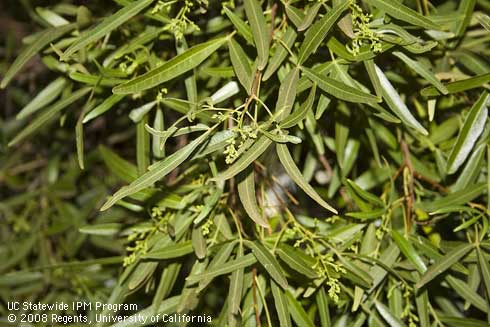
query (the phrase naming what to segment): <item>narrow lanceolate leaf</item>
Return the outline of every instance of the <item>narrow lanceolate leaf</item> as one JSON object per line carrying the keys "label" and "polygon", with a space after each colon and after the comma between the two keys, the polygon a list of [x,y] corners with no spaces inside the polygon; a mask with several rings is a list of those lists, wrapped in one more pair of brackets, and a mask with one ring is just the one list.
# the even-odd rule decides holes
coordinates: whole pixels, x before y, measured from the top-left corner
{"label": "narrow lanceolate leaf", "polygon": [[235,27],[237,31],[249,44],[253,44],[253,38],[252,33],[249,26],[238,16],[232,11],[227,7],[224,7],[223,9],[225,13]]}
{"label": "narrow lanceolate leaf", "polygon": [[[228,300],[230,313],[235,314],[239,312],[243,288],[244,271],[243,267],[232,272],[230,279],[230,283]],[[240,259],[244,256],[243,252],[243,248],[240,244],[236,259]]]}
{"label": "narrow lanceolate leaf", "polygon": [[194,68],[200,64],[227,41],[228,37],[222,37],[195,46],[166,62],[162,65],[146,73],[127,82],[113,88],[113,93],[120,94],[126,94],[135,93],[146,90],[165,82],[177,77]]}
{"label": "narrow lanceolate leaf", "polygon": [[312,267],[313,264],[308,263],[307,261],[303,259],[306,255],[300,250],[298,250],[290,246],[286,245],[282,245],[280,249],[279,247],[276,251],[281,260],[282,260],[289,266],[293,269],[311,279],[318,277],[317,273]]}
{"label": "narrow lanceolate leaf", "polygon": [[417,288],[421,288],[432,280],[439,275],[448,269],[453,265],[458,262],[473,248],[473,244],[463,244],[453,249],[444,256],[434,263],[426,272],[417,283],[416,286]]}
{"label": "narrow lanceolate leaf", "polygon": [[415,206],[427,212],[433,212],[454,206],[466,204],[467,202],[471,201],[481,195],[486,189],[487,184],[483,183],[479,183],[477,184],[471,185],[463,189],[456,192],[450,194],[444,197],[428,202],[417,203]]}
{"label": "narrow lanceolate leaf", "polygon": [[67,82],[66,78],[59,77],[47,86],[40,92],[19,112],[16,117],[18,119],[22,119],[36,112],[41,109],[52,101],[60,95],[64,88]]}
{"label": "narrow lanceolate leaf", "polygon": [[16,136],[13,140],[9,142],[8,146],[13,146],[33,133],[53,119],[58,113],[88,93],[92,89],[87,87],[78,90],[74,92],[67,97],[58,101],[51,106],[47,108],[41,113],[27,126],[18,134]]}
{"label": "narrow lanceolate leaf", "polygon": [[271,288],[274,300],[274,303],[281,327],[291,327],[291,321],[290,316],[288,311],[288,307],[287,298],[282,289],[273,281],[271,283]]}
{"label": "narrow lanceolate leaf", "polygon": [[435,87],[443,94],[445,95],[449,93],[447,89],[435,76],[428,68],[418,61],[414,60],[410,58],[402,52],[395,51],[393,54],[404,62],[407,66],[411,68]]}
{"label": "narrow lanceolate leaf", "polygon": [[82,48],[84,48],[91,43],[98,40],[112,31],[136,15],[142,10],[151,4],[154,0],[139,0],[131,3],[122,8],[114,14],[104,19],[103,21],[93,28],[81,34],[63,54],[60,60],[65,60]]}
{"label": "narrow lanceolate leaf", "polygon": [[258,1],[259,0],[244,0],[244,5],[246,14],[248,19],[250,23],[252,34],[254,39],[254,43],[257,49],[258,59],[258,69],[263,70],[267,64],[269,52],[269,30],[267,27],[263,11]]}
{"label": "narrow lanceolate leaf", "polygon": [[192,253],[193,251],[192,241],[186,241],[181,243],[170,245],[168,245],[164,248],[149,252],[142,257],[148,259],[160,259],[158,260],[170,259],[180,257]]}
{"label": "narrow lanceolate leaf", "polygon": [[252,72],[252,67],[247,56],[245,52],[242,48],[234,39],[229,39],[228,46],[231,60],[235,74],[242,85],[245,89],[248,94],[250,94],[253,80],[254,76],[254,72]]}
{"label": "narrow lanceolate leaf", "polygon": [[457,36],[459,36],[463,35],[467,28],[473,16],[472,13],[473,15],[474,8],[477,1],[475,0],[463,0],[459,2],[458,12],[463,15],[463,19],[459,20],[456,20],[455,24],[454,31]]}
{"label": "narrow lanceolate leaf", "polygon": [[375,65],[375,69],[381,84],[382,88],[382,95],[384,99],[387,103],[391,110],[401,119],[403,123],[413,128],[420,133],[424,135],[428,135],[427,131],[415,118],[409,110],[403,101],[400,96],[391,83],[379,67]]}
{"label": "narrow lanceolate leaf", "polygon": [[206,256],[207,252],[207,248],[206,239],[203,234],[203,230],[201,226],[192,229],[192,236],[191,234],[192,242],[192,246],[196,255],[199,259],[204,259]]}
{"label": "narrow lanceolate leaf", "polygon": [[438,316],[438,319],[446,325],[452,327],[490,327],[490,324],[481,320],[465,317],[456,317],[442,316]]}
{"label": "narrow lanceolate leaf", "polygon": [[477,102],[473,106],[467,116],[459,134],[457,140],[452,149],[447,162],[447,174],[454,174],[466,159],[470,153],[477,139],[483,131],[488,116],[487,103],[490,99],[490,95],[488,92],[484,91]]}
{"label": "narrow lanceolate leaf", "polygon": [[302,11],[286,2],[285,4],[286,10],[286,14],[289,19],[295,26],[299,26],[303,21],[304,19],[304,15]]}
{"label": "narrow lanceolate leaf", "polygon": [[349,5],[350,1],[343,1],[343,2],[335,6],[324,16],[321,19],[311,26],[305,34],[305,38],[300,48],[298,59],[299,64],[303,64],[307,60],[311,54],[315,52],[328,33],[332,27],[340,17],[342,13],[346,10]]}
{"label": "narrow lanceolate leaf", "polygon": [[304,119],[307,115],[308,111],[312,108],[315,98],[316,88],[316,84],[313,85],[307,98],[303,104],[296,110],[290,115],[283,120],[281,124],[280,123],[281,128],[290,128],[296,125]]}
{"label": "narrow lanceolate leaf", "polygon": [[300,303],[294,297],[287,289],[286,294],[286,295],[288,302],[288,306],[289,312],[291,315],[296,325],[296,326],[305,327],[314,327],[314,325],[310,318]]}
{"label": "narrow lanceolate leaf", "polygon": [[378,102],[378,98],[370,94],[365,93],[355,88],[349,86],[332,78],[326,76],[318,73],[311,69],[306,68],[302,68],[302,70],[306,76],[320,88],[327,93],[339,99],[350,102],[371,104],[375,104]]}
{"label": "narrow lanceolate leaf", "polygon": [[368,75],[375,90],[376,95],[380,98],[382,97],[382,88],[381,83],[377,74],[376,73],[374,61],[373,59],[369,59],[364,61],[364,64],[368,73]]}
{"label": "narrow lanceolate leaf", "polygon": [[299,78],[299,68],[294,68],[288,73],[282,82],[279,89],[277,103],[276,101],[275,113],[278,114],[277,118],[277,122],[280,122],[289,116],[295,101],[296,95],[296,91]]}
{"label": "narrow lanceolate leaf", "polygon": [[104,162],[111,172],[113,174],[122,180],[128,182],[130,182],[137,178],[137,167],[122,158],[114,152],[102,145],[99,148],[100,155]]}
{"label": "narrow lanceolate leaf", "polygon": [[0,84],[0,88],[4,88],[8,85],[11,80],[30,59],[41,50],[55,40],[65,34],[73,30],[78,25],[74,24],[71,24],[47,29],[37,35],[34,41],[25,48],[17,57],[13,63],[5,74]]}
{"label": "narrow lanceolate leaf", "polygon": [[242,269],[251,265],[257,262],[256,258],[252,253],[245,255],[229,261],[225,263],[215,267],[211,269],[206,270],[206,272],[200,274],[192,275],[186,278],[188,283],[194,283],[199,281],[203,279],[214,278],[214,277],[230,273],[238,269]]}
{"label": "narrow lanceolate leaf", "polygon": [[[490,83],[490,73],[480,75],[470,78],[449,83],[445,85],[449,93],[449,94],[466,91],[472,89],[476,88],[481,87],[487,83]],[[421,94],[424,96],[437,96],[441,94],[435,87],[432,86],[422,89]]]}
{"label": "narrow lanceolate leaf", "polygon": [[318,193],[314,189],[311,185],[307,183],[293,159],[288,149],[286,144],[276,144],[276,150],[281,163],[292,180],[306,193],[314,200],[323,207],[332,212],[337,214],[337,210],[324,201]]}
{"label": "narrow lanceolate leaf", "polygon": [[297,27],[298,31],[302,31],[307,29],[312,23],[313,21],[318,15],[317,15],[319,10],[323,4],[322,2],[318,2],[310,7],[306,13],[304,18],[302,22]]}
{"label": "narrow lanceolate leaf", "polygon": [[124,95],[114,94],[108,97],[100,104],[88,113],[88,114],[84,116],[83,123],[86,123],[105,113],[113,107],[125,97]]}
{"label": "narrow lanceolate leaf", "polygon": [[480,247],[477,247],[476,251],[477,249],[478,264],[481,274],[482,279],[484,282],[486,293],[486,297],[488,301],[490,298],[490,264],[486,258],[484,256]]}
{"label": "narrow lanceolate leaf", "polygon": [[256,242],[247,241],[246,244],[252,251],[258,261],[275,281],[283,288],[285,289],[288,287],[288,283],[284,275],[284,273],[280,265],[275,258],[264,245],[256,241]]}
{"label": "narrow lanceolate leaf", "polygon": [[285,48],[285,44],[290,50],[293,45],[297,37],[297,34],[292,26],[288,26],[281,40],[283,42],[278,42],[276,46],[276,50],[274,54],[270,60],[266,70],[263,75],[263,81],[265,81],[271,77],[274,72],[278,69],[289,54],[288,49]]}
{"label": "narrow lanceolate leaf", "polygon": [[490,32],[490,17],[487,15],[483,13],[479,13],[475,15],[479,23],[489,32]]}
{"label": "narrow lanceolate leaf", "polygon": [[428,18],[409,8],[399,3],[388,0],[372,0],[371,3],[375,6],[382,10],[386,11],[389,15],[395,18],[417,26],[419,26],[427,29],[431,29],[438,30],[440,27]]}
{"label": "narrow lanceolate leaf", "polygon": [[392,235],[393,239],[398,246],[401,251],[405,256],[415,267],[419,273],[424,274],[427,268],[421,257],[409,241],[396,230],[392,230]]}
{"label": "narrow lanceolate leaf", "polygon": [[469,158],[464,168],[456,181],[449,189],[453,192],[459,191],[471,185],[473,185],[480,175],[482,171],[482,168],[484,161],[486,145],[482,143],[474,150],[472,154]]}
{"label": "narrow lanceolate leaf", "polygon": [[262,134],[255,142],[240,158],[227,169],[212,180],[221,181],[229,179],[233,177],[242,171],[246,168],[262,154],[265,152],[272,142],[269,138]]}
{"label": "narrow lanceolate leaf", "polygon": [[242,172],[243,178],[238,184],[238,191],[239,197],[247,214],[253,221],[261,226],[267,228],[271,227],[266,219],[261,213],[256,200],[255,183],[254,172],[253,167],[249,166],[246,170]]}
{"label": "narrow lanceolate leaf", "polygon": [[467,283],[458,278],[449,275],[445,278],[447,282],[454,291],[460,296],[470,303],[476,308],[483,312],[488,312],[489,305],[487,301],[475,291],[471,289]]}
{"label": "narrow lanceolate leaf", "polygon": [[106,210],[115,204],[116,202],[125,197],[131,195],[152,185],[157,181],[161,179],[186,160],[202,142],[208,138],[211,130],[209,130],[196,139],[166,158],[152,165],[152,168],[129,185],[125,186],[120,189],[104,204],[100,210],[102,211]]}
{"label": "narrow lanceolate leaf", "polygon": [[406,327],[406,326],[396,315],[391,312],[389,308],[382,303],[376,300],[375,304],[376,308],[379,313],[388,324],[392,327]]}

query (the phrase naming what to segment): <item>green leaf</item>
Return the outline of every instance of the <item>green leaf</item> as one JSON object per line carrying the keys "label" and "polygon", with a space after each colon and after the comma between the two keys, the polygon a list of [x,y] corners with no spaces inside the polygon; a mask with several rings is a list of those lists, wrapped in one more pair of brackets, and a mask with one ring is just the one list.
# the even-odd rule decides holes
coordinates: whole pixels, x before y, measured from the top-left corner
{"label": "green leaf", "polygon": [[358,196],[372,204],[377,206],[384,207],[384,203],[383,202],[380,198],[373,194],[369,192],[364,190],[360,187],[353,181],[347,178],[347,182],[352,189],[356,192]]}
{"label": "green leaf", "polygon": [[440,210],[458,205],[461,205],[471,201],[480,195],[485,191],[486,187],[486,183],[479,183],[475,185],[471,185],[466,188],[456,192],[450,194],[444,197],[428,202],[417,203],[416,207],[431,213]]}
{"label": "green leaf", "polygon": [[462,244],[455,248],[450,251],[444,256],[437,261],[432,265],[429,268],[417,283],[415,288],[421,288],[432,280],[439,275],[448,269],[469,253],[474,246],[471,244]]}
{"label": "green leaf", "polygon": [[203,273],[189,276],[185,279],[190,283],[194,283],[206,278],[212,278],[216,277],[220,275],[228,274],[239,269],[242,269],[256,263],[256,258],[252,253],[245,255],[233,260],[231,260],[225,263],[215,267],[212,269],[208,269]]}
{"label": "green leaf", "polygon": [[469,186],[474,184],[482,171],[482,167],[484,162],[485,148],[485,144],[481,144],[475,149],[470,157],[467,162],[463,170],[456,181],[451,187],[451,192],[456,192],[468,187]]}
{"label": "green leaf", "polygon": [[403,101],[400,96],[391,83],[379,67],[375,65],[375,70],[378,77],[380,81],[382,88],[382,94],[383,98],[386,102],[392,111],[401,119],[404,124],[413,128],[417,131],[423,135],[428,135],[427,131],[415,118],[411,113]]}
{"label": "green leaf", "polygon": [[311,69],[305,68],[301,69],[310,80],[318,85],[318,87],[327,93],[339,99],[350,102],[372,104],[376,104],[378,101],[377,97],[370,94],[365,93],[347,85],[334,79],[318,73]]}
{"label": "green leaf", "polygon": [[283,327],[288,327],[292,326],[291,323],[290,315],[288,311],[288,300],[282,289],[273,281],[271,281],[271,288],[274,300],[274,303],[279,320],[280,326]]}
{"label": "green leaf", "polygon": [[266,218],[262,215],[258,206],[256,198],[255,183],[255,176],[254,172],[253,167],[249,166],[246,170],[242,172],[242,179],[238,183],[238,187],[237,187],[240,200],[241,201],[246,212],[251,219],[256,223],[261,226],[265,228],[271,228]]}
{"label": "green leaf", "polygon": [[51,102],[60,95],[67,83],[67,79],[60,77],[53,81],[35,96],[16,116],[17,119],[22,119],[38,111]]}
{"label": "green leaf", "polygon": [[304,15],[302,11],[286,2],[285,5],[286,10],[286,14],[289,19],[296,27],[300,25],[304,19]]}
{"label": "green leaf", "polygon": [[447,89],[436,77],[425,65],[418,61],[413,60],[401,52],[396,51],[392,53],[404,62],[407,66],[411,68],[435,87],[443,94],[445,95],[449,93]]}
{"label": "green leaf", "polygon": [[233,177],[245,169],[263,153],[267,150],[267,148],[271,145],[272,141],[264,135],[261,135],[254,143],[239,159],[223,172],[219,173],[219,175],[211,180],[217,181],[221,181],[229,179]]}
{"label": "green leaf", "polygon": [[[206,269],[206,272],[213,271],[218,268],[222,268],[230,257],[235,246],[237,242],[234,240],[223,245],[222,245],[211,261],[209,265]],[[214,277],[207,276],[199,281],[199,284],[197,290],[199,292],[205,289],[212,281]],[[189,284],[191,282],[188,280]]]}
{"label": "green leaf", "polygon": [[92,110],[86,115],[84,116],[83,123],[86,123],[105,113],[113,107],[125,97],[124,95],[114,94],[104,99],[104,101]]}
{"label": "green leaf", "polygon": [[364,64],[367,72],[375,90],[377,97],[381,98],[382,96],[382,88],[381,83],[377,74],[376,73],[375,64],[373,59],[369,59],[364,61]]}
{"label": "green leaf", "polygon": [[267,81],[272,75],[278,69],[289,54],[288,50],[286,49],[284,45],[291,49],[297,37],[297,34],[291,26],[288,26],[281,40],[283,42],[277,42],[275,52],[270,61],[263,75],[262,81]]}
{"label": "green leaf", "polygon": [[317,272],[311,268],[315,263],[315,261],[300,250],[293,247],[285,244],[281,244],[279,248],[275,250],[281,260],[283,260],[288,266],[307,277],[311,279],[317,278],[318,276]]}
{"label": "green leaf", "polygon": [[371,3],[378,8],[387,12],[390,16],[408,23],[428,29],[438,30],[441,27],[434,23],[428,18],[409,8],[399,3],[388,0],[372,0]]}
{"label": "green leaf", "polygon": [[138,0],[140,1],[135,1],[127,5],[119,10],[114,14],[104,19],[103,21],[93,28],[82,33],[63,54],[60,59],[63,61],[68,59],[72,55],[79,50],[86,47],[91,43],[96,41],[109,33],[136,15],[142,10],[151,4],[154,0]]}
{"label": "green leaf", "polygon": [[0,88],[5,88],[9,84],[12,79],[30,59],[46,46],[58,38],[71,31],[76,28],[77,24],[70,24],[68,25],[64,25],[59,27],[55,27],[47,29],[38,34],[33,42],[26,47],[17,57],[14,62],[7,71],[4,76],[0,84]]}
{"label": "green leaf", "polygon": [[105,223],[103,224],[98,224],[83,226],[79,228],[79,232],[81,233],[93,235],[114,235],[118,233],[122,228],[123,227],[121,224],[117,223]]}
{"label": "green leaf", "polygon": [[476,0],[463,0],[459,2],[459,5],[458,12],[463,15],[463,19],[461,20],[456,20],[455,23],[454,31],[457,36],[459,36],[463,35],[467,28],[470,23],[471,19],[473,15],[473,11],[476,3]]}
{"label": "green leaf", "polygon": [[419,273],[424,274],[427,268],[424,262],[418,253],[414,248],[410,242],[396,230],[393,229],[391,233],[394,241],[398,246],[401,251],[404,255],[415,267]]}
{"label": "green leaf", "polygon": [[456,327],[490,327],[490,325],[486,322],[479,320],[471,318],[465,317],[456,317],[442,316],[438,316],[438,319],[445,324],[449,326]]}
{"label": "green leaf", "polygon": [[294,68],[288,73],[282,82],[278,93],[278,97],[275,108],[275,114],[277,114],[277,123],[282,121],[289,116],[295,101],[296,95],[297,86],[299,78],[299,68]]}
{"label": "green leaf", "polygon": [[[233,271],[230,278],[230,285],[228,298],[229,308],[231,314],[236,314],[239,312],[243,289],[244,279],[244,269],[240,268]],[[240,259],[244,256],[243,251],[243,247],[240,245],[236,258],[236,261]]]}
{"label": "green leaf", "polygon": [[150,164],[150,140],[149,138],[150,134],[146,132],[145,127],[147,123],[148,119],[148,115],[145,114],[143,118],[137,123],[136,130],[136,157],[137,161],[138,173],[140,175],[144,174]]}
{"label": "green leaf", "polygon": [[192,246],[196,255],[198,259],[203,259],[206,257],[207,251],[206,238],[204,237],[202,227],[194,227],[192,230]]}
{"label": "green leaf", "polygon": [[487,302],[489,298],[490,300],[490,264],[486,258],[484,256],[480,247],[477,247],[476,249],[478,260],[478,266],[480,270],[482,279],[484,283],[486,292],[486,296]]}
{"label": "green leaf", "polygon": [[122,180],[128,182],[130,182],[134,180],[138,177],[137,170],[136,166],[125,160],[119,156],[114,152],[105,146],[101,145],[99,148],[99,152],[106,165],[112,173]]}
{"label": "green leaf", "polygon": [[314,200],[323,207],[332,212],[337,214],[336,210],[322,199],[320,195],[316,192],[312,186],[308,184],[302,175],[300,170],[296,165],[288,149],[286,144],[276,144],[276,150],[281,163],[285,169],[288,174],[298,186]]}
{"label": "green leaf", "polygon": [[157,181],[161,179],[186,160],[202,142],[208,138],[212,129],[210,129],[184,147],[174,153],[166,158],[152,165],[152,168],[147,172],[138,178],[129,185],[121,188],[109,199],[105,203],[100,210],[102,211],[106,210],[115,204],[119,200],[127,196],[131,195],[152,185]]}
{"label": "green leaf", "polygon": [[183,241],[185,242],[174,244],[168,245],[167,244],[165,248],[152,251],[150,251],[142,256],[145,259],[152,259],[163,260],[181,257],[191,253],[194,251],[193,248],[192,241]]}
{"label": "green leaf", "polygon": [[289,128],[293,127],[299,123],[304,119],[305,119],[308,112],[312,108],[315,99],[316,89],[316,84],[313,85],[307,98],[303,104],[296,110],[282,121],[280,125],[281,128]]}
{"label": "green leaf", "polygon": [[291,292],[287,290],[286,292],[286,296],[288,301],[288,306],[289,312],[291,315],[294,321],[298,327],[314,327],[313,323],[306,312],[303,308],[301,304],[297,301],[291,293]]}
{"label": "green leaf", "polygon": [[267,64],[269,53],[269,30],[266,24],[265,18],[263,14],[263,11],[258,0],[244,0],[244,5],[246,14],[249,21],[255,45],[257,50],[258,60],[258,69],[263,70]]}
{"label": "green leaf", "polygon": [[375,301],[375,306],[377,310],[379,313],[388,324],[392,327],[406,327],[406,325],[393,314],[388,307],[387,307],[382,303],[378,301]]}
{"label": "green leaf", "polygon": [[257,241],[255,242],[247,241],[245,244],[250,248],[260,264],[261,264],[268,273],[281,287],[285,289],[288,287],[288,283],[285,277],[282,269],[280,265],[275,258],[269,251],[266,247]]}
{"label": "green leaf", "polygon": [[343,1],[343,2],[335,6],[325,15],[321,19],[311,26],[305,34],[305,38],[300,48],[298,58],[298,63],[302,64],[308,59],[311,54],[315,52],[328,33],[332,27],[340,17],[342,13],[346,10],[350,3],[349,1]]}
{"label": "green leaf", "polygon": [[466,159],[470,153],[476,141],[485,127],[488,115],[487,104],[490,98],[488,92],[484,91],[477,102],[472,107],[466,118],[462,128],[458,136],[457,140],[452,149],[447,162],[447,174],[454,174]]}
{"label": "green leaf", "polygon": [[319,312],[321,327],[331,327],[331,321],[329,309],[329,303],[327,295],[325,291],[325,290],[324,286],[320,287],[316,294],[316,305]]}
{"label": "green leaf", "polygon": [[27,126],[19,133],[15,137],[8,145],[12,146],[18,143],[27,137],[35,132],[40,128],[48,124],[51,120],[55,118],[58,113],[70,105],[75,102],[88,93],[92,89],[87,87],[78,90],[74,92],[65,98],[61,99],[47,108],[41,113]]}
{"label": "green leaf", "polygon": [[386,213],[386,209],[382,208],[382,209],[371,210],[367,211],[355,212],[349,212],[345,214],[349,217],[350,217],[362,220],[368,220],[377,219],[382,217],[382,215]]}
{"label": "green leaf", "polygon": [[243,20],[227,7],[225,6],[223,9],[226,15],[235,27],[237,31],[249,44],[253,44],[253,38],[252,33],[250,28]]}
{"label": "green leaf", "polygon": [[489,32],[490,32],[490,17],[487,15],[483,13],[477,13],[475,15],[479,23]]}
{"label": "green leaf", "polygon": [[300,31],[306,30],[313,22],[313,20],[319,15],[317,15],[320,8],[321,8],[323,4],[322,2],[318,2],[309,7],[301,23],[297,26],[297,30]]}
{"label": "green leaf", "polygon": [[[490,82],[490,73],[480,75],[470,78],[449,83],[445,85],[446,89],[448,90],[448,94],[451,94],[465,91],[476,88],[481,87],[485,84]],[[420,91],[423,96],[437,96],[441,94],[435,87],[431,86],[425,88]]]}
{"label": "green leaf", "polygon": [[476,308],[483,312],[487,312],[489,308],[488,302],[477,293],[475,291],[471,290],[468,284],[459,279],[452,276],[446,276],[446,280],[452,289],[463,298],[470,303]]}
{"label": "green leaf", "polygon": [[254,77],[254,72],[252,72],[252,67],[246,54],[241,47],[234,39],[229,39],[228,46],[231,60],[235,74],[242,85],[245,89],[248,95],[250,94]]}
{"label": "green leaf", "polygon": [[228,39],[228,37],[222,37],[194,46],[183,53],[174,57],[160,66],[150,71],[127,82],[119,85],[113,88],[113,93],[118,94],[126,94],[137,93],[151,88],[177,77],[194,68],[200,64],[223,45]]}

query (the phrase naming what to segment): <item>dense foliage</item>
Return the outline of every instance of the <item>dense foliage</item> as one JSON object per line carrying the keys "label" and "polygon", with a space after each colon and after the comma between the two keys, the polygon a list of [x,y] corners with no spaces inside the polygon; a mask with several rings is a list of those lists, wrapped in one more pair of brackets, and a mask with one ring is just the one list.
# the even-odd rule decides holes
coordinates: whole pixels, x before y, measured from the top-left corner
{"label": "dense foliage", "polygon": [[42,7],[27,0],[12,4],[2,15],[12,15],[3,28],[0,136],[0,314],[7,315],[7,301],[137,303],[142,315],[161,313],[208,314],[213,326],[490,326],[490,271],[489,208],[490,185],[490,126],[488,119],[490,71],[490,1],[362,0],[273,1],[245,0],[145,0],[83,1],[53,1]]}

